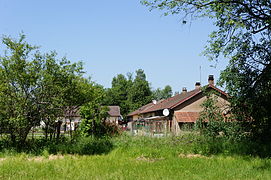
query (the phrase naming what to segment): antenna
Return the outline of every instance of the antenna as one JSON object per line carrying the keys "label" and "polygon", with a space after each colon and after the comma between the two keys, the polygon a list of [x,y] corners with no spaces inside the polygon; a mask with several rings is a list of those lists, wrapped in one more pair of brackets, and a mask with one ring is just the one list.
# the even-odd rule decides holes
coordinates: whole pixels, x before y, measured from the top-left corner
{"label": "antenna", "polygon": [[200,84],[201,82],[201,66],[199,67],[200,73]]}

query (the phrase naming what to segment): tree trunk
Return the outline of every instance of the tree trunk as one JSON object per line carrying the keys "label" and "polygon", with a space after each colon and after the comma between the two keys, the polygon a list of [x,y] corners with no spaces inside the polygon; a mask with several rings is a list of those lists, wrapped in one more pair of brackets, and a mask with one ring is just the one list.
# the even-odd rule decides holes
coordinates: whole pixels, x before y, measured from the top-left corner
{"label": "tree trunk", "polygon": [[57,134],[56,139],[57,137],[57,142],[59,140],[60,136],[61,125],[62,123],[63,122],[59,121],[58,120],[56,128]]}
{"label": "tree trunk", "polygon": [[47,141],[48,137],[48,126],[49,125],[45,124],[45,138]]}
{"label": "tree trunk", "polygon": [[72,122],[71,117],[69,117],[70,125],[70,136],[72,140],[72,129],[71,126],[72,128],[71,123]]}

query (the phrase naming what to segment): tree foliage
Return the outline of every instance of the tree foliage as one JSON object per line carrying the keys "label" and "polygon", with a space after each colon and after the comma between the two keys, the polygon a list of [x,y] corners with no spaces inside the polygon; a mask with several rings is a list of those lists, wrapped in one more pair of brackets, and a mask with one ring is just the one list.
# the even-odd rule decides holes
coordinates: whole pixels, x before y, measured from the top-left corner
{"label": "tree foliage", "polygon": [[105,123],[106,117],[108,117],[108,107],[102,105],[102,101],[105,97],[105,93],[103,87],[96,85],[93,92],[93,97],[92,101],[89,102],[80,108],[80,114],[82,118],[82,122],[80,126],[80,132],[82,136],[91,136],[89,135],[96,136],[101,136],[105,134],[106,134],[106,128],[104,127]]}
{"label": "tree foliage", "polygon": [[146,80],[146,75],[142,69],[138,69],[136,72],[136,76],[134,78],[132,74],[133,73],[127,73],[127,75],[119,74],[115,77],[113,78],[112,83],[112,87],[107,89],[106,90],[106,96],[104,99],[104,104],[107,105],[116,105],[120,106],[122,116],[126,119],[126,115],[132,111],[148,103],[152,100],[153,96],[150,86],[150,83]]}
{"label": "tree foliage", "polygon": [[229,59],[229,63],[225,70],[221,73],[220,84],[225,85],[227,90],[231,96],[232,111],[237,115],[239,120],[253,119],[256,124],[255,133],[256,137],[261,137],[266,140],[270,139],[271,135],[271,89],[271,36],[271,4],[270,0],[263,0],[259,1],[253,0],[151,0],[141,2],[152,9],[157,8],[164,11],[165,15],[172,14],[182,15],[183,23],[196,18],[207,17],[212,19],[217,29],[210,34],[210,39],[208,45],[205,50],[205,55],[211,60],[218,60],[221,56]]}
{"label": "tree foliage", "polygon": [[128,101],[128,98],[129,90],[132,85],[132,79],[127,79],[129,78],[122,74],[118,74],[117,76],[113,78],[112,82],[112,86],[106,90],[106,96],[104,102],[104,104],[109,105],[116,105],[120,106],[121,113],[124,117],[124,119],[129,112],[130,110],[130,105]]}
{"label": "tree foliage", "polygon": [[146,80],[146,76],[143,70],[142,69],[139,69],[136,71],[136,75],[132,85],[130,89],[129,88],[128,100],[131,106],[131,110],[134,110],[144,105],[149,103],[152,99],[152,93],[149,82]]}
{"label": "tree foliage", "polygon": [[82,63],[72,63],[65,58],[56,61],[58,55],[54,52],[43,54],[39,52],[38,48],[29,44],[25,40],[25,36],[22,34],[18,40],[8,37],[4,37],[2,41],[7,49],[4,55],[0,57],[0,127],[2,132],[10,134],[10,138],[14,142],[24,143],[29,132],[34,126],[39,126],[42,120],[46,125],[46,128],[54,126],[55,122],[59,117],[63,117],[64,112],[63,111],[65,106],[67,107],[84,103],[91,100],[91,95],[90,97],[92,87],[89,81],[82,79]]}
{"label": "tree foliage", "polygon": [[153,91],[153,96],[155,100],[167,99],[168,98],[172,97],[173,94],[171,86],[167,85],[164,89],[157,88],[157,89]]}

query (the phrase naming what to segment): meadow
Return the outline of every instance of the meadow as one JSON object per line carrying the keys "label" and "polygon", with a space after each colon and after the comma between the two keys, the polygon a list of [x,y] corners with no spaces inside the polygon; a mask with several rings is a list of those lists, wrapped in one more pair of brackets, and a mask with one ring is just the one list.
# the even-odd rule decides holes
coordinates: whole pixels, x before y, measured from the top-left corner
{"label": "meadow", "polygon": [[[214,151],[212,147],[205,144],[201,137],[193,135],[188,135],[180,137],[165,137],[161,138],[141,137],[133,137],[125,135],[109,140],[113,144],[107,143],[97,143],[97,145],[106,151],[95,153],[95,151],[90,155],[80,155],[80,153],[69,153],[62,151],[51,153],[48,147],[44,149],[41,153],[37,155],[30,152],[17,152],[10,150],[3,150],[0,154],[0,179],[96,179],[271,179],[271,159],[267,157],[263,158],[252,155],[248,155],[238,153],[234,154],[224,143],[223,147],[226,148],[222,151]],[[95,147],[89,146],[83,145],[86,149]],[[100,146],[108,146],[103,148]]]}

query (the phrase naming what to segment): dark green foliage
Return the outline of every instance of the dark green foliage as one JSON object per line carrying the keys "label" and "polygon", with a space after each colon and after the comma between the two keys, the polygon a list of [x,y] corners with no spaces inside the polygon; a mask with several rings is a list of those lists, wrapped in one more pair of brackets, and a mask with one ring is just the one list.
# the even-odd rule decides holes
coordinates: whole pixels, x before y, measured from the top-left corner
{"label": "dark green foliage", "polygon": [[146,80],[146,75],[142,69],[138,69],[134,78],[131,73],[127,73],[127,76],[120,74],[113,78],[112,83],[112,87],[107,89],[106,90],[106,95],[103,100],[103,104],[108,105],[116,105],[120,106],[122,116],[126,121],[126,116],[131,112],[146,104],[150,103],[154,99],[159,100],[168,98],[172,96],[172,88],[168,85],[163,89],[158,88],[157,90],[151,91],[150,83]]}
{"label": "dark green foliage", "polygon": [[105,138],[85,137],[79,137],[72,140],[69,140],[69,138],[62,138],[58,140],[51,140],[51,141],[44,139],[37,139],[27,140],[24,146],[18,146],[14,145],[11,141],[7,140],[1,140],[0,143],[0,152],[4,152],[7,151],[16,153],[20,153],[22,152],[35,155],[42,155],[45,151],[49,153],[50,154],[76,154],[85,155],[102,154],[110,152],[113,148],[112,140],[109,138],[103,137]]}
{"label": "dark green foliage", "polygon": [[90,136],[104,136],[107,130],[106,129],[104,125],[105,121],[108,116],[108,110],[109,110],[107,106],[102,106],[102,100],[105,96],[105,93],[103,88],[97,85],[93,93],[93,100],[80,108],[80,115],[82,119],[82,123],[80,125],[79,129],[81,136],[85,137]]}
{"label": "dark green foliage", "polygon": [[156,100],[166,99],[172,97],[172,95],[173,95],[171,86],[167,85],[164,89],[161,89],[159,88],[153,91],[153,98]]}
{"label": "dark green foliage", "polygon": [[104,104],[107,105],[118,105],[120,108],[121,114],[125,119],[126,117],[126,116],[130,111],[130,104],[128,100],[129,89],[131,88],[132,84],[132,77],[130,76],[127,77],[121,74],[118,74],[117,76],[113,78],[112,83],[112,87],[107,89],[106,90],[106,95],[104,99]]}
{"label": "dark green foliage", "polygon": [[223,115],[223,110],[227,113],[229,113],[229,107],[228,107],[224,105],[223,108],[218,106],[219,102],[218,101],[219,94],[214,91],[208,91],[208,89],[206,89],[204,93],[207,97],[202,104],[203,110],[200,114],[200,116],[196,124],[202,133],[208,137],[215,138],[219,137],[217,136],[222,136],[226,139],[233,141],[240,142],[241,140],[248,139],[251,135],[250,122],[236,121],[235,117],[232,113],[228,116]]}
{"label": "dark green foliage", "polygon": [[101,154],[108,153],[113,149],[113,145],[111,141],[111,139],[105,138],[99,138],[87,137],[83,137],[85,138],[81,138],[72,146],[71,150],[72,151],[67,153],[79,154],[83,154],[82,155],[86,154],[90,155],[97,154]]}
{"label": "dark green foliage", "polygon": [[136,72],[136,75],[134,79],[131,73],[127,73],[127,77],[121,74],[120,74],[113,78],[112,83],[112,87],[106,90],[106,95],[104,99],[103,100],[103,104],[108,105],[116,105],[120,106],[121,112],[122,115],[125,120],[127,115],[127,114],[136,109],[150,102],[153,98],[152,93],[149,82],[146,79],[146,75],[142,69],[138,69]]}
{"label": "dark green foliage", "polygon": [[221,73],[220,81],[220,85],[225,85],[228,92],[231,97],[232,113],[236,115],[236,120],[249,121],[253,120],[252,131],[255,139],[259,139],[264,142],[270,141],[271,137],[271,118],[271,54],[271,4],[270,0],[263,0],[259,1],[251,0],[235,0],[231,1],[225,0],[183,0],[179,1],[171,0],[151,0],[141,2],[153,9],[155,8],[165,10],[165,14],[181,14],[185,22],[194,18],[207,17],[212,19],[217,29],[210,34],[209,45],[206,47],[205,54],[209,59],[217,61],[221,56],[225,58],[229,59],[229,63],[225,70]]}
{"label": "dark green foliage", "polygon": [[[0,55],[0,124],[1,126],[0,133],[7,134],[14,144],[24,146],[25,141],[30,130],[35,127],[40,125],[41,120],[46,124],[44,128],[46,139],[49,133],[51,136],[55,132],[56,120],[66,115],[65,110],[70,112],[70,108],[78,107],[93,100],[93,83],[88,79],[83,78],[83,70],[82,63],[72,63],[65,58],[58,60],[55,52],[41,54],[36,46],[32,46],[25,41],[25,36],[21,35],[18,41],[9,37],[3,37],[2,42],[7,48],[4,55]],[[56,137],[59,138],[59,130]]]}
{"label": "dark green foliage", "polygon": [[93,91],[93,96],[92,101],[84,105],[80,108],[80,113],[82,120],[78,132],[80,136],[85,137],[92,136],[97,137],[101,137],[117,135],[121,133],[121,131],[118,125],[106,121],[106,118],[110,116],[109,115],[108,113],[109,109],[107,106],[103,106],[104,98],[106,97],[106,93],[102,87],[98,85],[95,85]]}
{"label": "dark green foliage", "polygon": [[138,109],[138,108],[151,102],[152,98],[152,94],[149,83],[146,79],[146,76],[143,70],[141,69],[140,69],[136,71],[136,76],[130,89],[129,88],[128,100],[131,106],[131,110],[133,110]]}

